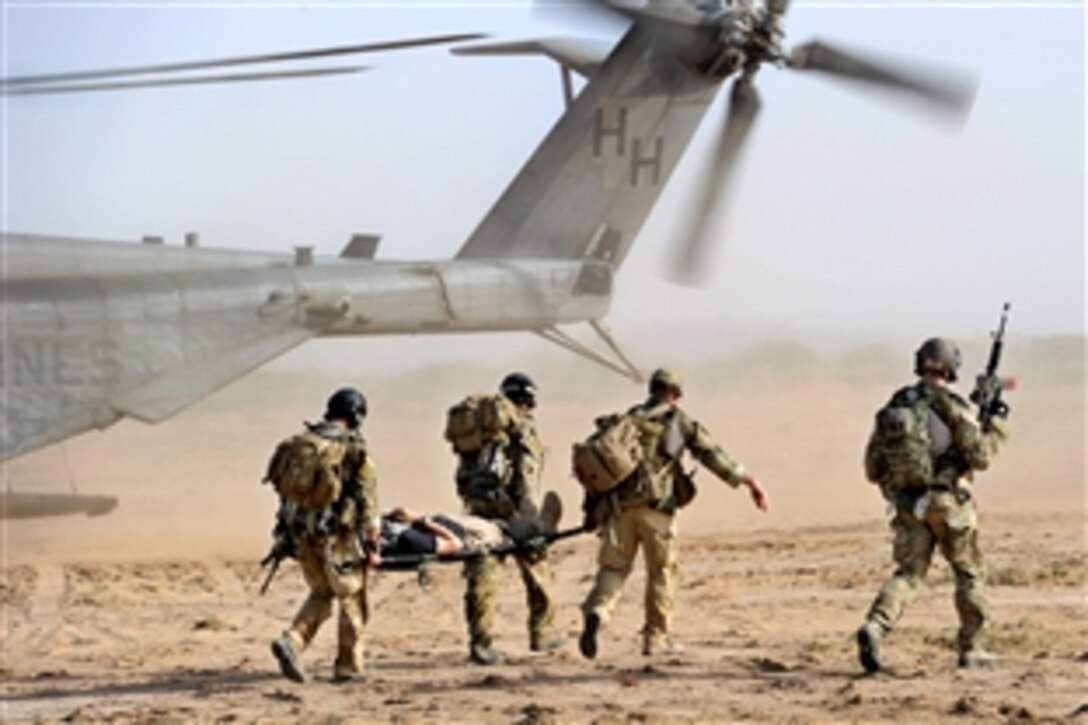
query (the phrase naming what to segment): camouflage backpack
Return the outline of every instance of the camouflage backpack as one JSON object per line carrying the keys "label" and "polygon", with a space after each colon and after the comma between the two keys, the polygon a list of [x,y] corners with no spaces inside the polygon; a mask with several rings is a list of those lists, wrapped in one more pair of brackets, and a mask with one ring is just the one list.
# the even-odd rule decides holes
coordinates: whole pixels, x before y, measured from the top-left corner
{"label": "camouflage backpack", "polygon": [[488,444],[505,442],[509,431],[517,420],[517,411],[513,403],[503,395],[493,394],[478,394],[469,396],[449,409],[447,415],[444,437],[458,454],[471,454],[478,453]]}
{"label": "camouflage backpack", "polygon": [[307,431],[288,438],[278,445],[268,464],[265,481],[270,482],[283,500],[292,503],[305,510],[321,510],[340,498],[344,479],[343,467],[348,445],[341,440],[330,440],[311,431]]}
{"label": "camouflage backpack", "polygon": [[933,438],[933,427],[940,420],[920,385],[899,390],[886,405],[876,413],[876,430],[879,436],[881,456],[884,460],[886,473],[881,483],[887,492],[893,494],[903,491],[926,489],[934,480],[936,453]]}

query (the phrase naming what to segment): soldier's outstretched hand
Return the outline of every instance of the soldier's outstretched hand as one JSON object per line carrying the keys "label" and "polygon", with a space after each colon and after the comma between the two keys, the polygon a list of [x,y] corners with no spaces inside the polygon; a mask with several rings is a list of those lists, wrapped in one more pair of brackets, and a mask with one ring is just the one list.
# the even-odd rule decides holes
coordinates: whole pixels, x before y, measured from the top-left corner
{"label": "soldier's outstretched hand", "polygon": [[749,493],[753,502],[758,509],[765,512],[769,511],[769,500],[767,495],[756,478],[750,474],[746,474],[740,483],[749,489]]}

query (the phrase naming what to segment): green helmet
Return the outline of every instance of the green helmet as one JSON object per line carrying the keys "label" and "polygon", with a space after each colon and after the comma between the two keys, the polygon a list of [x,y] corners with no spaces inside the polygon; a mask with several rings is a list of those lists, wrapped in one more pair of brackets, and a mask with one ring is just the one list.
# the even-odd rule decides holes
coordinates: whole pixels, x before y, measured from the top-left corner
{"label": "green helmet", "polygon": [[961,354],[957,345],[949,340],[942,338],[931,338],[926,340],[916,352],[915,357],[915,373],[920,376],[928,374],[937,374],[942,376],[950,382],[955,382],[957,378],[957,371],[961,364]]}
{"label": "green helmet", "polygon": [[682,391],[683,383],[681,376],[678,372],[670,368],[662,367],[654,371],[650,379],[649,386],[651,395],[659,390],[674,390],[678,393]]}

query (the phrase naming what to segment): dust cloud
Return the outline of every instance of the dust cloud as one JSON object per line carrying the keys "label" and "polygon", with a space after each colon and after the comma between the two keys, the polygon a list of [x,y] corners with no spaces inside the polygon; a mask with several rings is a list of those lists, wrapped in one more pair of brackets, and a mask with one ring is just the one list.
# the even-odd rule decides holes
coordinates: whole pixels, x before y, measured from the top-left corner
{"label": "dust cloud", "polygon": [[[469,392],[489,390],[512,368],[530,372],[542,389],[538,423],[548,451],[543,487],[560,492],[570,517],[577,516],[581,490],[569,474],[569,446],[589,433],[593,417],[640,401],[644,388],[607,371],[549,348],[488,363],[438,362],[419,355],[400,372],[327,372],[309,364],[324,351],[334,367],[371,368],[365,341],[318,343],[299,362],[263,370],[228,387],[165,424],[153,427],[128,421],[11,462],[7,473],[13,489],[38,492],[70,490],[119,496],[121,506],[109,517],[5,522],[5,561],[221,556],[257,559],[266,545],[276,497],[261,481],[265,462],[276,442],[318,416],[329,391],[347,383],[359,386],[369,397],[371,414],[364,428],[379,471],[382,506],[405,505],[429,511],[457,510],[452,481],[453,458],[441,436],[445,408]],[[824,348],[796,341],[755,341],[728,353],[684,354],[674,348],[656,356],[641,343],[651,335],[636,337],[636,360],[658,360],[681,368],[687,380],[684,405],[730,453],[762,479],[772,499],[772,512],[760,515],[741,492],[729,489],[704,470],[696,478],[701,495],[681,517],[682,530],[694,534],[878,520],[883,516],[883,501],[861,476],[860,457],[874,412],[898,385],[909,381],[911,345],[875,342]],[[1015,437],[992,470],[980,477],[979,497],[986,510],[1083,511],[1085,486],[1084,340],[1075,336],[1021,339],[1007,350],[1005,369],[1020,376],[1022,388],[1011,396]],[[409,351],[449,347],[466,357],[463,345],[412,340],[400,346]],[[967,361],[984,360],[985,339],[964,343]]]}

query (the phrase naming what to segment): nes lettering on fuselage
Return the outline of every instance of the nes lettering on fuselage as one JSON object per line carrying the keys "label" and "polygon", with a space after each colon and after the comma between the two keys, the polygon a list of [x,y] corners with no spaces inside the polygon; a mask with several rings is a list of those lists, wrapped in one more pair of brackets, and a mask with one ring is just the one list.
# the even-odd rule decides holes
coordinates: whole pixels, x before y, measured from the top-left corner
{"label": "nes lettering on fuselage", "polygon": [[106,386],[119,383],[121,374],[119,349],[114,341],[88,338],[66,341],[47,338],[27,338],[14,340],[0,348],[0,388],[49,386],[77,388],[83,386]]}

